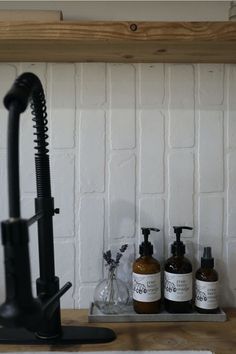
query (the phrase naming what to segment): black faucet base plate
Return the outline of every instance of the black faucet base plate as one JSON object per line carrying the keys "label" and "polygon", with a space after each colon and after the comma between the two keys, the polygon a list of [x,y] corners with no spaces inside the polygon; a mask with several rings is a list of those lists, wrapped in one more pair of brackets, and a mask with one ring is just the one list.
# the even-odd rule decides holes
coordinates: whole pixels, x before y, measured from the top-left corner
{"label": "black faucet base plate", "polygon": [[77,326],[62,326],[62,335],[59,337],[51,339],[45,338],[46,339],[37,338],[34,333],[28,332],[27,330],[20,328],[13,328],[9,329],[4,327],[0,328],[0,344],[16,344],[45,345],[57,345],[80,344],[89,344],[104,343],[113,341],[116,337],[115,333],[109,328]]}

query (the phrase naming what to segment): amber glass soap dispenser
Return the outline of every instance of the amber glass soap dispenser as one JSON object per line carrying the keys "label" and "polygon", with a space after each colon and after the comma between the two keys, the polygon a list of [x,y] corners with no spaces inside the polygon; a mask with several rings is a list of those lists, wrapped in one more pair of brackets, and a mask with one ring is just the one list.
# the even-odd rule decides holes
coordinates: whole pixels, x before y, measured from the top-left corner
{"label": "amber glass soap dispenser", "polygon": [[174,232],[176,235],[176,240],[171,246],[172,257],[171,257],[165,262],[164,281],[164,298],[165,308],[168,312],[173,313],[188,313],[192,311],[192,266],[190,261],[184,256],[185,252],[185,247],[184,243],[179,239],[183,229],[193,230],[191,227],[181,226],[174,226]]}
{"label": "amber glass soap dispenser", "polygon": [[215,313],[219,311],[218,302],[219,291],[218,284],[218,274],[214,268],[214,259],[211,253],[211,247],[204,247],[203,257],[201,259],[201,267],[196,271],[195,288],[195,308],[198,312],[207,314],[211,313]]}
{"label": "amber glass soap dispenser", "polygon": [[140,257],[134,262],[133,267],[133,305],[135,312],[142,314],[147,314],[156,313],[160,312],[161,300],[161,286],[160,267],[160,263],[156,259],[152,257],[153,253],[153,246],[148,240],[149,235],[150,231],[154,231],[159,232],[160,230],[156,228],[141,228],[144,239],[139,248]]}

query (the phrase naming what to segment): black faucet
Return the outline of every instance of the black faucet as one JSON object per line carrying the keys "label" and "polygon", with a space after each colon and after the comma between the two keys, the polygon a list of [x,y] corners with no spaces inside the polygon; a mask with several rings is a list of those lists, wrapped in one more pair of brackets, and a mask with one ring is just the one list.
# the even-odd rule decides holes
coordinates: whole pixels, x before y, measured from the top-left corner
{"label": "black faucet", "polygon": [[[59,289],[59,279],[55,274],[54,258],[53,227],[52,217],[60,210],[54,208],[54,200],[51,194],[50,172],[47,127],[46,103],[43,88],[38,77],[32,73],[24,73],[18,77],[4,99],[4,105],[9,110],[8,129],[8,184],[9,206],[9,219],[1,223],[2,239],[4,250],[6,297],[6,301],[0,307],[0,323],[3,327],[0,331],[0,343],[19,343],[44,344],[93,343],[108,342],[115,339],[115,334],[112,330],[107,328],[62,326],[60,312],[60,297],[73,285],[69,282]],[[20,114],[26,110],[29,102],[32,112],[35,131],[35,159],[37,194],[35,201],[35,215],[27,220],[21,218],[20,207],[19,164],[19,126]],[[39,261],[40,277],[36,280],[37,298],[33,297],[32,293],[30,268],[28,227],[37,221],[38,226]]]}

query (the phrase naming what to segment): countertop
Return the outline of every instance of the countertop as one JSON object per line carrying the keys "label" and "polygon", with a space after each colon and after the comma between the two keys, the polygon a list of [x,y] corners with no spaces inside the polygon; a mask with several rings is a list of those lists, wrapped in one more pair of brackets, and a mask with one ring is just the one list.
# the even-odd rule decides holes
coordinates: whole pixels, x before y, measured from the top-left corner
{"label": "countertop", "polygon": [[39,345],[35,346],[29,345],[0,345],[0,352],[29,351],[33,352],[40,351],[66,351],[70,352],[87,351],[102,351],[100,352],[119,350],[123,351],[130,350],[208,350],[218,354],[229,354],[236,353],[236,309],[225,309],[228,319],[226,322],[165,322],[127,323],[89,324],[87,318],[88,310],[62,310],[62,321],[64,325],[74,325],[102,327],[108,327],[112,329],[116,332],[117,338],[115,341],[104,344],[92,344],[64,346],[60,346]]}

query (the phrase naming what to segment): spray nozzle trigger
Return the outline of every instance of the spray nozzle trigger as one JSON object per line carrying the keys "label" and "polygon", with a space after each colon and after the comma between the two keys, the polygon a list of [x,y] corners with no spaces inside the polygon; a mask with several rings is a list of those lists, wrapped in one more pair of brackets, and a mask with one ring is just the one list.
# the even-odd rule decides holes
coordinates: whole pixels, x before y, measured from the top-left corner
{"label": "spray nozzle trigger", "polygon": [[211,247],[204,247],[203,257],[201,257],[201,266],[204,267],[209,268],[213,268],[214,266],[214,258],[212,256]]}

